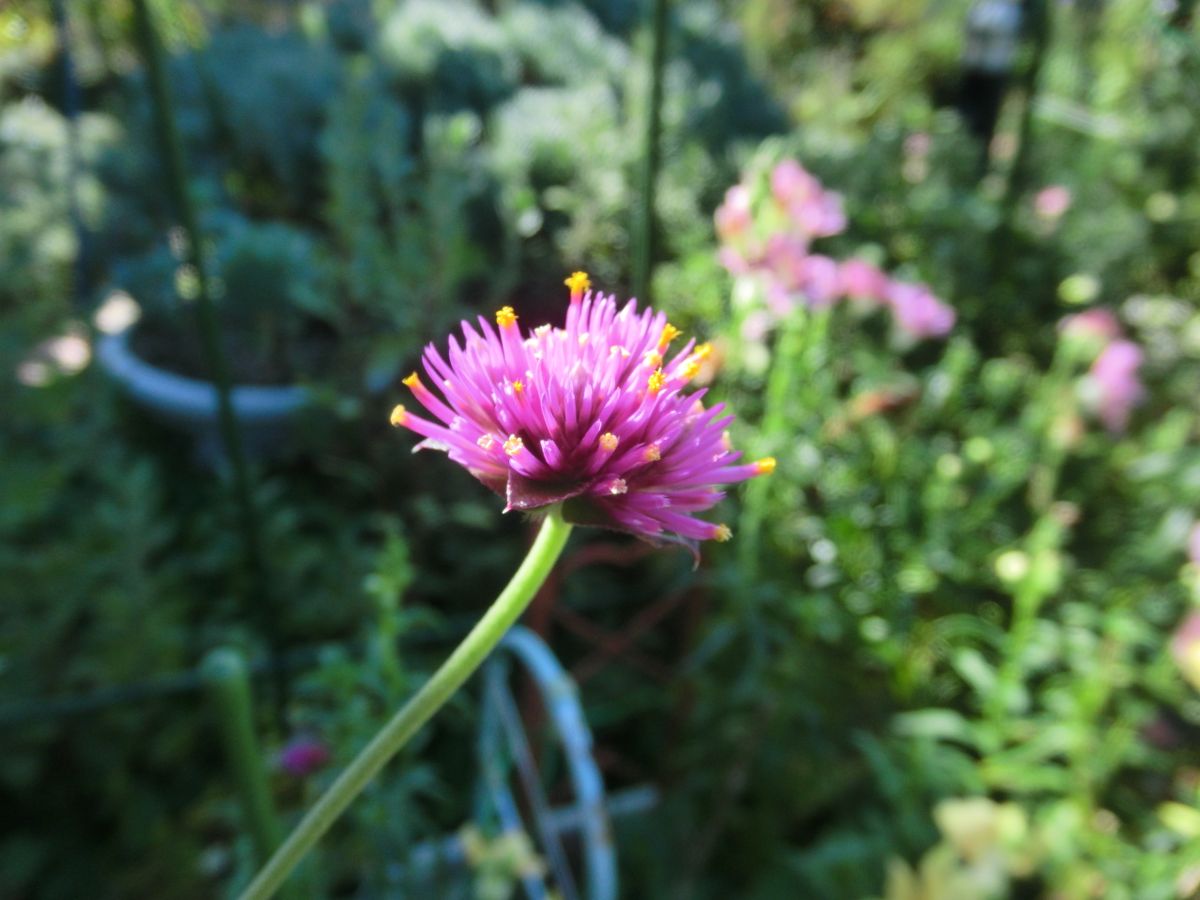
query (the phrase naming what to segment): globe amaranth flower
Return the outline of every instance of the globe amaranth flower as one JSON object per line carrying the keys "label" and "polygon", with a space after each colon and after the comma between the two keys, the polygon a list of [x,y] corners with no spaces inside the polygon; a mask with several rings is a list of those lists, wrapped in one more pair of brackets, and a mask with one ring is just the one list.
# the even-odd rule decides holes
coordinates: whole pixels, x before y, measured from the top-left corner
{"label": "globe amaranth flower", "polygon": [[463,321],[461,342],[452,336],[445,356],[431,343],[423,354],[424,371],[439,393],[432,391],[415,372],[404,381],[431,418],[419,416],[400,405],[392,412],[391,424],[408,428],[425,438],[416,448],[441,450],[506,500],[506,510],[534,510],[559,502],[568,521],[617,529],[653,541],[676,541],[692,546],[703,540],[728,540],[730,529],[695,517],[723,498],[721,487],[773,471],[774,459],[741,464],[725,429],[732,418],[720,403],[706,410],[701,401],[704,391],[685,391],[712,348],[689,341],[673,354],[670,347],[682,336],[664,315],[630,301],[619,309],[614,297],[591,292],[588,276],[579,271],[566,280],[571,296],[564,328],[543,325],[523,336],[515,310],[506,306],[495,314],[495,325],[479,316],[478,329]]}

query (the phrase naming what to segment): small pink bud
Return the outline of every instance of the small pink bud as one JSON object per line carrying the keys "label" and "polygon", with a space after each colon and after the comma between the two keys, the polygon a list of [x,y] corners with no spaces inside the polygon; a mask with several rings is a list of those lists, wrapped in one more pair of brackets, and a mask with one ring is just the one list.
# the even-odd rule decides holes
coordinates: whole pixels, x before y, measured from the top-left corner
{"label": "small pink bud", "polygon": [[1073,198],[1070,190],[1063,185],[1053,185],[1042,189],[1034,197],[1034,208],[1037,215],[1043,219],[1052,220],[1058,219],[1070,208]]}
{"label": "small pink bud", "polygon": [[1121,325],[1114,314],[1108,309],[1096,307],[1065,317],[1059,324],[1060,333],[1066,338],[1082,339],[1104,345],[1122,336]]}
{"label": "small pink bud", "polygon": [[1170,647],[1172,656],[1183,677],[1196,689],[1200,691],[1200,610],[1194,610],[1187,615],[1178,626],[1171,640]]}
{"label": "small pink bud", "polygon": [[892,309],[897,326],[903,331],[916,338],[943,337],[952,329],[956,319],[955,311],[936,297],[926,285],[892,282],[889,289],[887,299]]}
{"label": "small pink bud", "polygon": [[1117,434],[1125,431],[1132,411],[1141,401],[1145,391],[1137,374],[1144,358],[1141,349],[1133,342],[1126,340],[1116,340],[1106,346],[1092,365],[1088,375],[1094,411],[1111,433]]}
{"label": "small pink bud", "polygon": [[312,774],[327,765],[331,759],[331,753],[323,742],[312,736],[300,735],[290,740],[280,751],[276,759],[276,765],[281,771],[296,777],[305,777]]}
{"label": "small pink bud", "polygon": [[732,187],[727,191],[722,205],[716,210],[715,217],[716,232],[722,240],[728,240],[744,233],[750,228],[752,221],[750,195],[746,187],[740,184]]}

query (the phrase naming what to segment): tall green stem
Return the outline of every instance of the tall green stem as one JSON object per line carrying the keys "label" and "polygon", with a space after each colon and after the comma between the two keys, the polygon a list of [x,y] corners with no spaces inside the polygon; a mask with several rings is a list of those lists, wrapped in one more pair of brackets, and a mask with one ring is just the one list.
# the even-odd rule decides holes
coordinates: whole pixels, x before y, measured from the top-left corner
{"label": "tall green stem", "polygon": [[242,656],[233,648],[223,647],[210,652],[201,666],[201,672],[212,709],[216,718],[228,765],[236,784],[245,825],[251,836],[257,861],[264,862],[282,841],[282,831],[273,806],[262,753],[256,737],[253,721],[253,706],[249,674]]}
{"label": "tall green stem", "polygon": [[647,304],[650,300],[650,283],[654,258],[656,188],[661,159],[661,126],[669,0],[654,0],[651,33],[650,83],[645,126],[639,199],[639,208],[634,245],[634,294]]}
{"label": "tall green stem", "polygon": [[423,687],[373,738],[306,815],[241,896],[241,900],[266,900],[274,894],[304,857],[378,772],[447,701],[482,663],[511,626],[515,623],[546,579],[565,545],[572,527],[561,518],[561,510],[556,507],[551,510],[527,556],[511,580],[473,629]]}
{"label": "tall green stem", "polygon": [[[760,434],[772,440],[785,433],[789,407],[795,403],[792,391],[797,378],[803,378],[811,340],[812,319],[807,310],[798,306],[783,323],[775,348],[764,396]],[[739,562],[744,579],[753,580],[762,551],[760,546],[761,528],[769,495],[769,486],[766,479],[758,479],[747,487],[739,529]],[[777,447],[771,446],[766,450],[777,451]]]}
{"label": "tall green stem", "polygon": [[185,237],[187,262],[195,273],[196,294],[193,306],[206,365],[215,389],[219,432],[231,467],[245,567],[250,586],[245,593],[247,615],[257,617],[260,634],[271,648],[274,665],[277,709],[281,715],[286,693],[286,674],[281,662],[277,625],[280,611],[275,592],[266,573],[262,549],[260,520],[253,499],[247,461],[232,402],[229,368],[220,343],[217,317],[209,288],[206,259],[196,209],[188,187],[186,162],[173,114],[163,52],[151,12],[145,0],[133,0],[134,29],[147,72],[155,131],[167,191]]}

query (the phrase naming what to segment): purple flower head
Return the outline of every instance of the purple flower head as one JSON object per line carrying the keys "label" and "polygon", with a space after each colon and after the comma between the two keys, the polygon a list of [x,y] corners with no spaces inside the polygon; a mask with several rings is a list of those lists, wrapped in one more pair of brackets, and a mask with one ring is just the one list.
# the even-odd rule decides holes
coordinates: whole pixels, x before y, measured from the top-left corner
{"label": "purple flower head", "polygon": [[281,771],[296,777],[305,777],[319,770],[331,761],[331,753],[324,743],[312,736],[300,735],[289,741],[280,751],[276,759],[276,765]]}
{"label": "purple flower head", "polygon": [[478,329],[463,321],[461,342],[452,336],[445,356],[431,343],[423,353],[424,370],[442,396],[428,389],[415,372],[404,380],[431,418],[420,417],[398,405],[390,420],[425,437],[416,448],[441,450],[506,500],[506,511],[536,509],[561,502],[567,521],[626,531],[653,542],[668,540],[692,546],[703,539],[728,540],[729,528],[703,521],[693,515],[711,508],[724,496],[720,487],[773,471],[774,459],[739,465],[740,452],[731,449],[725,429],[732,418],[720,403],[706,410],[701,401],[704,391],[684,393],[688,382],[698,374],[712,347],[690,341],[672,355],[669,348],[681,332],[650,308],[639,311],[634,300],[619,309],[614,297],[591,292],[587,274],[578,272],[566,280],[571,294],[564,328],[543,325],[523,336],[512,307],[499,309],[493,323],[479,316]]}
{"label": "purple flower head", "polygon": [[925,285],[894,282],[890,285],[887,299],[892,308],[896,323],[901,330],[917,338],[945,336],[952,329],[956,318],[954,309],[943,303]]}
{"label": "purple flower head", "polygon": [[1142,352],[1136,344],[1127,340],[1116,340],[1106,346],[1091,366],[1088,376],[1092,405],[1096,414],[1110,432],[1116,434],[1124,431],[1134,407],[1140,403],[1144,393],[1138,374],[1143,358]]}

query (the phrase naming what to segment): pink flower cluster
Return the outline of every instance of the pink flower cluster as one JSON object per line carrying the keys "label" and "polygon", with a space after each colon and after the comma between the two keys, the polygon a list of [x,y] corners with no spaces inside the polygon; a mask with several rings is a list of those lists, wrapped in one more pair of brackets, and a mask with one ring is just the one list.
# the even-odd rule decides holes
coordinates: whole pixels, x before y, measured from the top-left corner
{"label": "pink flower cluster", "polygon": [[1124,337],[1120,324],[1112,312],[1102,308],[1094,308],[1065,318],[1060,324],[1060,332],[1064,339],[1085,342],[1088,350],[1096,354],[1083,384],[1084,401],[1110,432],[1117,435],[1126,429],[1133,410],[1143,399],[1145,392],[1139,377],[1139,371],[1143,361],[1143,353],[1138,345]]}
{"label": "pink flower cluster", "polygon": [[898,329],[915,338],[942,337],[954,327],[955,311],[937,298],[927,286],[893,280],[877,267],[859,258],[839,261],[811,250],[812,241],[844,232],[847,222],[840,195],[825,189],[821,182],[794,160],[785,160],[774,167],[769,176],[769,193],[759,202],[755,202],[755,186],[745,181],[728,189],[724,202],[715,213],[715,227],[721,243],[717,258],[732,275],[754,275],[762,280],[768,309],[774,318],[783,317],[800,302],[813,309],[828,308],[843,298],[871,302],[890,308]]}

